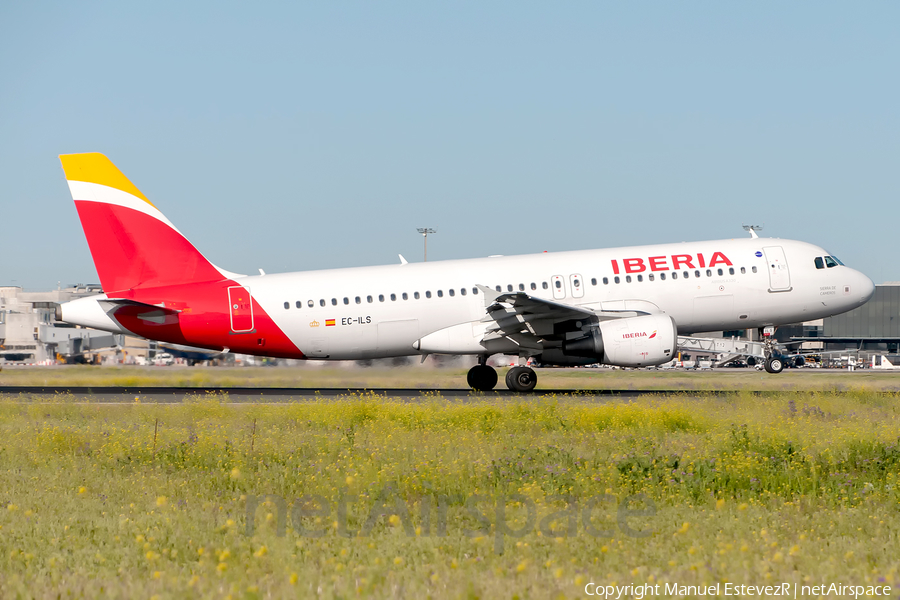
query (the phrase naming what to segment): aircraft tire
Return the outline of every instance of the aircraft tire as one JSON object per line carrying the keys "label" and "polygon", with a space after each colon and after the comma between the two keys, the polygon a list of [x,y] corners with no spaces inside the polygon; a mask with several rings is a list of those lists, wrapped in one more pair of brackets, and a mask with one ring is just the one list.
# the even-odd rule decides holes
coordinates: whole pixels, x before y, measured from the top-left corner
{"label": "aircraft tire", "polygon": [[765,370],[770,373],[775,374],[780,373],[784,369],[784,365],[783,361],[779,358],[771,357],[766,360],[765,365]]}
{"label": "aircraft tire", "polygon": [[506,375],[506,384],[509,389],[516,392],[530,392],[535,388],[537,379],[536,373],[529,367],[518,366],[510,369]]}
{"label": "aircraft tire", "polygon": [[467,382],[470,387],[478,391],[490,391],[497,385],[498,377],[495,369],[486,365],[476,365],[469,370],[467,376]]}

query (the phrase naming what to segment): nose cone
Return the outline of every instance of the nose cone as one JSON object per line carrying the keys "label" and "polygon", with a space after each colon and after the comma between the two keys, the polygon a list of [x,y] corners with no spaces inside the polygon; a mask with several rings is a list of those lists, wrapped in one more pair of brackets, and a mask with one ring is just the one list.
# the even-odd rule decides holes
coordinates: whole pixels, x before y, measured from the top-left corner
{"label": "nose cone", "polygon": [[860,305],[865,304],[874,294],[875,286],[872,280],[861,272],[857,272],[856,274],[859,281],[856,285],[856,290],[860,296]]}

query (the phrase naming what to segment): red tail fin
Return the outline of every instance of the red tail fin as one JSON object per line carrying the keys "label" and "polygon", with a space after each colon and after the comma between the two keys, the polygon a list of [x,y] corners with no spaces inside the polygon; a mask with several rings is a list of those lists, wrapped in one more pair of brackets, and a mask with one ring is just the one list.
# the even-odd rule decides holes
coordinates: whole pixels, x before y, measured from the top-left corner
{"label": "red tail fin", "polygon": [[82,224],[103,289],[108,294],[131,289],[205,281],[217,281],[233,274],[221,271],[205,258],[115,166],[106,156],[98,153],[62,155],[60,159]]}

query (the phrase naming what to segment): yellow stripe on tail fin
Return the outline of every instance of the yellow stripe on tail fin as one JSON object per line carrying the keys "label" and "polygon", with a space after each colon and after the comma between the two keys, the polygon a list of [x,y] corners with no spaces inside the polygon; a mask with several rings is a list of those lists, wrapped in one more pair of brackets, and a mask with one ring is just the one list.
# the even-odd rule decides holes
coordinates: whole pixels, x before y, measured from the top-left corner
{"label": "yellow stripe on tail fin", "polygon": [[104,155],[100,153],[83,153],[77,154],[59,155],[67,181],[77,181],[100,184],[126,192],[139,198],[156,208],[130,180]]}

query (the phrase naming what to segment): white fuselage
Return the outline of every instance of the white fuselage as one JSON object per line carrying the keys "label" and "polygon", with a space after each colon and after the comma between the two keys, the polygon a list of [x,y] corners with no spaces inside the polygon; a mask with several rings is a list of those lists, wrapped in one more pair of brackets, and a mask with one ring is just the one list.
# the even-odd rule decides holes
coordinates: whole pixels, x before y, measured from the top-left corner
{"label": "white fuselage", "polygon": [[665,313],[674,319],[679,334],[749,328],[800,322],[845,312],[866,303],[875,289],[869,277],[843,265],[818,269],[814,259],[829,256],[822,248],[799,241],[753,238],[565,252],[250,276],[236,278],[307,358],[360,359],[418,354],[415,341],[433,332],[469,322],[475,327],[485,316],[485,296],[476,286],[527,294],[596,311],[632,310]]}

